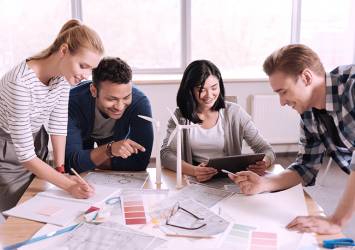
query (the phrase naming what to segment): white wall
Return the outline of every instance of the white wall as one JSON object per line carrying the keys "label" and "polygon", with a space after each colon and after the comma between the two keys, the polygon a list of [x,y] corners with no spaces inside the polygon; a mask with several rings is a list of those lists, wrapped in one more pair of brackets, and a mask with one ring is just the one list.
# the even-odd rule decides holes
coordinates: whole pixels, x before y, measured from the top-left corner
{"label": "white wall", "polygon": [[[174,109],[176,106],[176,94],[178,89],[179,83],[178,81],[170,81],[165,84],[160,80],[158,84],[153,81],[145,82],[135,81],[137,86],[147,95],[151,102],[153,113],[153,117],[161,121],[163,138],[165,135],[166,125],[169,118],[170,117],[166,108],[167,107]],[[262,94],[274,94],[266,79],[259,81],[245,82],[247,81],[229,82],[225,83],[226,93],[227,96],[237,96],[239,104],[250,113],[250,109],[251,95]],[[284,144],[282,145],[273,145],[275,152],[292,152],[297,151],[297,144]],[[152,157],[155,157],[155,149],[153,149]],[[246,152],[250,152],[250,150],[246,147],[244,151]]]}

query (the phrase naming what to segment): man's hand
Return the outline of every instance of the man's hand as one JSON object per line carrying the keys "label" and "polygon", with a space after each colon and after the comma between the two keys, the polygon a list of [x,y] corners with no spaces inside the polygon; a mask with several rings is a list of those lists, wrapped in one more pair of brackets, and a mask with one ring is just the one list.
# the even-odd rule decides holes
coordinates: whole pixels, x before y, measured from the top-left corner
{"label": "man's hand", "polygon": [[113,143],[111,148],[112,150],[112,154],[116,157],[120,157],[125,159],[132,155],[133,154],[137,154],[139,151],[144,152],[145,150],[145,148],[136,142],[129,139],[124,139],[126,140],[117,141]]}
{"label": "man's hand", "polygon": [[256,173],[261,176],[265,175],[265,172],[268,167],[266,163],[266,161],[262,160],[264,161],[259,161],[252,165],[249,165],[247,169],[247,170],[252,171]]}
{"label": "man's hand", "polygon": [[208,168],[206,163],[202,163],[197,166],[194,167],[194,175],[199,182],[201,182],[206,181],[210,179],[219,172],[216,169],[209,167]]}
{"label": "man's hand", "polygon": [[263,192],[264,190],[263,191],[264,185],[263,187],[264,181],[265,181],[263,177],[261,177],[255,173],[250,171],[240,171],[242,172],[238,172],[234,175],[228,174],[229,178],[233,181],[239,186],[242,193],[247,195],[251,195]]}
{"label": "man's hand", "polygon": [[332,221],[332,219],[328,217],[316,216],[298,216],[286,226],[287,229],[303,233],[306,232],[313,232],[319,234],[336,234],[341,232],[341,226]]}

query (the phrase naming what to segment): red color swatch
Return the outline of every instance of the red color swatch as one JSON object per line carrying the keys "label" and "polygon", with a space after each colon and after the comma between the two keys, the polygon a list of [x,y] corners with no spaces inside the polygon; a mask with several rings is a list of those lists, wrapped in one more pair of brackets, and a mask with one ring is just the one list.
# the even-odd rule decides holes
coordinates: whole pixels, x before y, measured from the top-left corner
{"label": "red color swatch", "polygon": [[121,197],[122,206],[124,213],[124,217],[126,225],[142,224],[146,224],[147,222],[143,200],[141,196],[123,196],[125,197]]}

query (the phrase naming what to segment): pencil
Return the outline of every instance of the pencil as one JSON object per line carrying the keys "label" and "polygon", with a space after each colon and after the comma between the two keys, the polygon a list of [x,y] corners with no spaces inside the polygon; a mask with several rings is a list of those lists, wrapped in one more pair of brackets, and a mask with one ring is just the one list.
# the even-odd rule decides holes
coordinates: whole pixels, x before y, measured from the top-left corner
{"label": "pencil", "polygon": [[238,176],[237,175],[227,170],[223,169],[221,169],[221,172],[228,174],[230,174],[234,176]]}
{"label": "pencil", "polygon": [[69,169],[81,180],[79,181],[81,181],[85,184],[89,185],[76,171],[72,168]]}

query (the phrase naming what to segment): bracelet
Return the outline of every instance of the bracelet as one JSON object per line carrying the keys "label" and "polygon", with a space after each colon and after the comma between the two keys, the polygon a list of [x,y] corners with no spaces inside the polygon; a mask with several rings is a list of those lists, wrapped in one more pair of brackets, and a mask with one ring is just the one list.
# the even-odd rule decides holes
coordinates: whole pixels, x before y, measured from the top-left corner
{"label": "bracelet", "polygon": [[64,164],[60,164],[62,165],[56,167],[55,170],[60,173],[64,173],[65,171],[65,169]]}
{"label": "bracelet", "polygon": [[106,149],[106,153],[109,158],[111,158],[115,157],[112,152],[112,145],[114,142],[115,141],[111,141],[111,142],[107,144]]}

